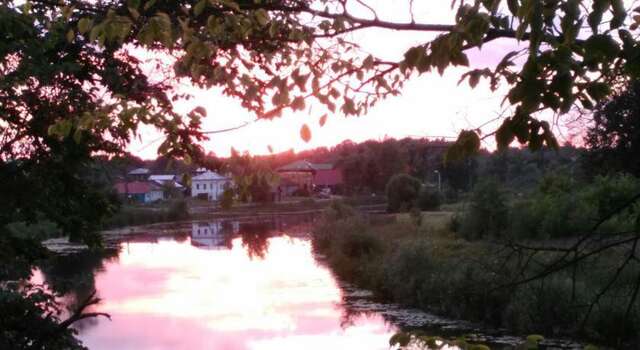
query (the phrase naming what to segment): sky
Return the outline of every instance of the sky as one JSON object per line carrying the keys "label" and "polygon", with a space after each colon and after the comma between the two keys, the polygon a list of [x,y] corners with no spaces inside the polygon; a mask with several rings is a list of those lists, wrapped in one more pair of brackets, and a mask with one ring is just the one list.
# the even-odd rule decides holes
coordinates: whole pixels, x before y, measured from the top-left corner
{"label": "sky", "polygon": [[[207,131],[224,129],[250,123],[238,130],[212,135],[210,140],[202,144],[206,152],[212,152],[219,156],[228,156],[232,148],[254,154],[278,153],[292,149],[298,151],[324,146],[330,147],[347,140],[358,142],[373,139],[416,137],[455,137],[463,129],[476,128],[504,113],[508,106],[501,104],[507,90],[504,85],[495,92],[490,91],[487,82],[481,82],[474,90],[465,82],[458,86],[458,81],[467,68],[449,68],[442,77],[435,72],[414,77],[405,86],[401,95],[389,98],[379,103],[365,115],[346,118],[340,114],[330,115],[323,127],[319,127],[320,108],[315,111],[285,112],[281,118],[251,122],[256,118],[252,113],[242,108],[239,101],[222,95],[219,89],[202,90],[189,85],[183,88],[196,98],[189,101],[179,101],[174,105],[177,112],[186,114],[197,105],[205,107],[208,115],[203,121],[203,129]],[[427,41],[435,35],[430,33],[404,32],[381,29],[368,29],[349,34],[348,39],[361,45],[362,49],[380,58],[399,61],[409,47]],[[508,52],[518,47],[518,43],[512,40],[498,40],[485,45],[481,50],[468,51],[472,68],[492,67]],[[449,1],[418,1],[414,6],[415,22],[445,24],[452,23],[454,16]],[[380,19],[399,22],[409,22],[408,1],[368,0],[378,12]],[[160,134],[155,130],[148,127],[140,130],[140,137],[130,144],[129,151],[145,159],[156,158]],[[298,135],[302,124],[308,124],[312,131],[312,139],[307,143]],[[365,18],[369,14],[361,8],[351,7],[352,12]],[[483,126],[483,130],[492,131],[498,126],[496,121]],[[488,148],[494,148],[490,140],[483,145]]]}

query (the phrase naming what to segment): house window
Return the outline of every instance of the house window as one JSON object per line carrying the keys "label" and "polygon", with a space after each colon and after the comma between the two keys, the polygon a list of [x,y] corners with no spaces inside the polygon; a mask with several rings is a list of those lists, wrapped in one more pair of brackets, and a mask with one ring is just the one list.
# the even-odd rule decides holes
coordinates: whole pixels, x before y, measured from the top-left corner
{"label": "house window", "polygon": [[199,189],[200,185],[199,187],[199,184],[196,184],[196,189]]}

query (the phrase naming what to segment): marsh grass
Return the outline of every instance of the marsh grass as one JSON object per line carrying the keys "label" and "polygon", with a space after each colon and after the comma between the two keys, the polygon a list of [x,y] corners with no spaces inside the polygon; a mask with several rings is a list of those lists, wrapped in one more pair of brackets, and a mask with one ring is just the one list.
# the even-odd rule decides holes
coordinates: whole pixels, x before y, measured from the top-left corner
{"label": "marsh grass", "polygon": [[[585,322],[589,305],[608,282],[623,257],[620,252],[613,252],[585,262],[573,270],[565,271],[521,285],[509,286],[519,272],[500,245],[484,240],[467,241],[448,229],[454,213],[450,212],[423,212],[422,225],[417,229],[409,214],[398,214],[394,220],[372,224],[373,219],[350,211],[342,205],[338,205],[341,215],[328,213],[314,228],[313,246],[316,251],[326,256],[329,265],[338,277],[373,291],[382,298],[455,318],[484,322],[489,325],[508,329],[519,334],[541,333],[547,336],[577,336],[607,344],[638,344],[640,306],[636,303],[631,307],[631,317],[624,317],[627,304],[622,300],[633,292],[632,287],[640,271],[637,267],[625,272],[618,282],[614,283],[610,292],[601,298]],[[556,256],[543,254],[540,259],[550,261]],[[536,272],[534,265],[528,272]]]}

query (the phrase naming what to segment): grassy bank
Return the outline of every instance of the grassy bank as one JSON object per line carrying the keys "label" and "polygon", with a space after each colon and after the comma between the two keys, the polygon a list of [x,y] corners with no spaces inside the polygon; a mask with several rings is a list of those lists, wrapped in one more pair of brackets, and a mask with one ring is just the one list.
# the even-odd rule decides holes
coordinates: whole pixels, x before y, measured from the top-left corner
{"label": "grassy bank", "polygon": [[[407,214],[398,215],[392,220],[371,219],[359,215],[343,204],[333,204],[314,230],[314,249],[325,255],[332,270],[341,278],[373,291],[383,298],[451,317],[483,322],[491,326],[505,328],[517,334],[539,333],[548,336],[572,336],[621,347],[637,346],[640,329],[638,302],[629,308],[623,297],[632,293],[635,280],[640,272],[637,268],[625,271],[616,284],[610,286],[609,293],[598,297],[599,291],[604,288],[624,257],[618,252],[612,251],[592,259],[587,259],[575,267],[518,285],[510,284],[522,274],[536,273],[541,265],[524,262],[511,250],[502,245],[485,240],[466,241],[450,231],[451,213],[424,213],[420,225],[415,225],[419,221]],[[560,253],[544,253],[536,257],[538,263],[550,261]],[[589,308],[595,298],[599,298],[598,303]]]}
{"label": "grassy bank", "polygon": [[125,205],[114,215],[107,220],[104,224],[104,229],[113,229],[127,226],[142,225],[163,222],[186,220],[191,217],[189,212],[188,205],[184,200],[175,200],[177,201],[167,202],[163,205],[149,206],[139,206]]}

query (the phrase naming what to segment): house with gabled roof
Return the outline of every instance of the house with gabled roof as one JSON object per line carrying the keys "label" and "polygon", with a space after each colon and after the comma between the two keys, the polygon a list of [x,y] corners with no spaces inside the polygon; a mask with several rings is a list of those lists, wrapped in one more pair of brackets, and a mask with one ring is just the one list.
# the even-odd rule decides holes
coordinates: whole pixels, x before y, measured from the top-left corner
{"label": "house with gabled roof", "polygon": [[334,190],[343,183],[342,171],[333,164],[329,163],[312,163],[305,160],[301,160],[283,166],[278,168],[277,171],[280,175],[282,179],[290,183],[295,183],[299,189],[310,191],[317,188],[330,188]]}
{"label": "house with gabled roof", "polygon": [[191,193],[192,197],[204,197],[211,201],[219,201],[225,189],[233,185],[231,178],[209,170],[207,170],[191,178]]}
{"label": "house with gabled roof", "polygon": [[147,181],[124,181],[116,183],[114,187],[119,195],[125,199],[141,203],[150,203],[164,199],[164,191],[161,186],[153,182]]}

